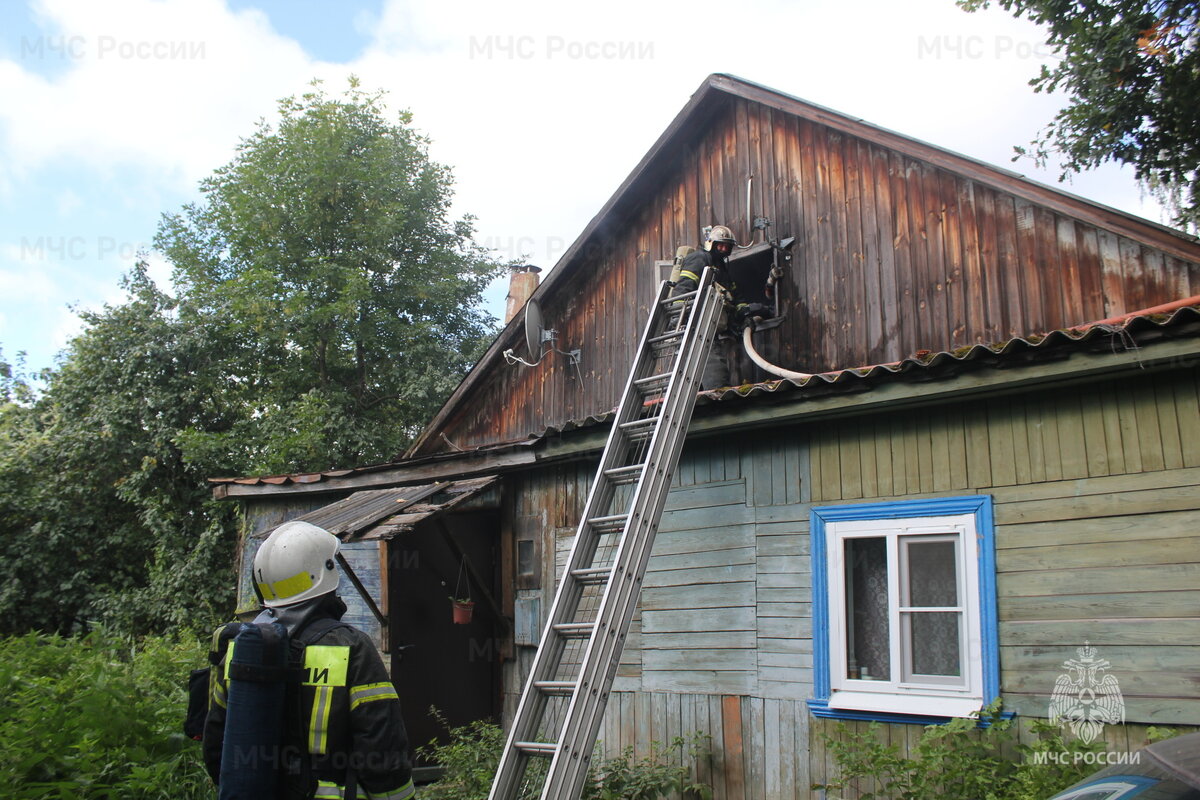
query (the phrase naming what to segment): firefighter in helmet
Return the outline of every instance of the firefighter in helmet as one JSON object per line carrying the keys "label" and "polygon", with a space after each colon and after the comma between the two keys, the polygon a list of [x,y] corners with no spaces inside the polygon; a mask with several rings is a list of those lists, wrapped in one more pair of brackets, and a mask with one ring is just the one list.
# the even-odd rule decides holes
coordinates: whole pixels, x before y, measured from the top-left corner
{"label": "firefighter in helmet", "polygon": [[747,302],[739,290],[727,266],[727,261],[736,246],[736,240],[731,229],[724,225],[715,225],[709,230],[702,249],[693,251],[684,258],[673,294],[680,294],[696,290],[705,267],[713,267],[715,271],[715,281],[723,291],[728,304],[728,312],[720,334],[707,361],[701,381],[701,389],[711,389],[731,385],[732,379],[726,349],[730,336],[728,332],[740,330],[751,317],[763,315],[767,310],[764,305]]}
{"label": "firefighter in helmet", "polygon": [[[339,540],[323,529],[301,520],[281,524],[263,543],[255,555],[253,577],[265,607],[255,623],[279,622],[286,628],[294,653],[303,644],[303,667],[289,683],[287,717],[278,762],[281,798],[292,800],[358,798],[406,800],[415,796],[410,755],[398,695],[369,636],[339,620],[348,608],[336,593],[340,578],[335,563]],[[217,666],[204,735],[204,760],[214,782],[221,777],[221,756],[226,720],[227,683],[222,667]]]}

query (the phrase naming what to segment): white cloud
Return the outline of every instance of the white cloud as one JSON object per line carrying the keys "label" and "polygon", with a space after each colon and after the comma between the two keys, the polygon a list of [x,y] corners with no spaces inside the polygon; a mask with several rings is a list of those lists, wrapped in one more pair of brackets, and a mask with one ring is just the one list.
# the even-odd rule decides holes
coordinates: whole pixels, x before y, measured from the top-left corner
{"label": "white cloud", "polygon": [[55,309],[49,322],[49,328],[50,332],[45,343],[51,352],[56,354],[65,349],[71,340],[83,332],[84,326],[82,321],[78,314],[66,307],[60,307]]}
{"label": "white cloud", "polygon": [[248,133],[254,120],[270,110],[276,98],[300,89],[317,67],[294,41],[273,34],[261,12],[231,13],[220,0],[115,0],[101,4],[77,0],[40,0],[36,9],[45,22],[45,37],[28,43],[24,58],[67,58],[66,72],[48,79],[14,61],[0,62],[0,89],[7,101],[0,109],[0,125],[6,130],[8,162],[26,171],[65,160],[113,177],[129,165],[189,187],[229,157],[238,137]]}
{"label": "white cloud", "polygon": [[[528,257],[544,268],[552,265],[638,162],[708,74],[726,71],[927,142],[1053,183],[1057,173],[1009,162],[1012,145],[1026,143],[1051,119],[1062,99],[1033,93],[1027,82],[1047,57],[1038,28],[999,9],[967,15],[948,0],[805,0],[750,0],[735,7],[709,0],[694,3],[617,0],[593,6],[539,0],[515,7],[486,0],[464,0],[451,7],[428,0],[387,0],[380,14],[362,14],[354,23],[374,40],[352,64],[327,64],[310,57],[298,43],[275,32],[263,11],[231,11],[222,0],[34,0],[48,46],[67,52],[66,66],[43,74],[35,60],[38,40],[22,43],[23,58],[0,63],[0,199],[13,208],[35,185],[53,199],[44,216],[3,234],[6,241],[87,239],[88,257],[38,264],[10,244],[0,251],[0,297],[31,297],[57,315],[53,336],[59,347],[78,327],[63,303],[77,300],[90,307],[121,299],[117,278],[132,265],[131,244],[150,237],[144,221],[171,210],[234,151],[259,118],[273,119],[278,98],[305,91],[314,75],[337,93],[351,71],[369,88],[387,88],[393,108],[411,108],[418,128],[433,137],[432,156],[456,169],[456,212],[478,215],[479,238],[505,258]],[[1140,205],[1128,171],[1109,169],[1077,179],[1067,190],[1135,213],[1156,216],[1155,204]],[[49,329],[8,302],[0,342],[13,338],[10,329],[41,331]],[[169,286],[169,265],[155,255],[150,272],[161,285]],[[118,229],[109,218],[123,216],[139,223]],[[103,232],[85,228],[82,220],[102,218]],[[60,231],[51,224],[55,212],[70,223]],[[43,183],[52,171],[60,185]]]}
{"label": "white cloud", "polygon": [[[0,295],[21,299],[22,305],[49,305],[62,295],[63,287],[46,270],[40,269],[33,263],[28,262],[18,266],[0,266]],[[5,245],[4,262],[20,262],[19,252],[15,258],[9,252],[19,249]]]}
{"label": "white cloud", "polygon": [[149,277],[154,281],[157,286],[161,289],[170,291],[171,286],[172,266],[160,253],[154,252],[148,254],[147,259]]}
{"label": "white cloud", "polygon": [[79,278],[62,269],[61,265],[46,261],[29,248],[6,244],[0,247],[0,297],[13,298],[16,302],[7,303],[0,315],[0,345],[10,357],[20,351],[30,352],[29,368],[38,369],[49,365],[53,354],[62,348],[72,335],[80,329],[79,320],[68,307],[66,298],[80,285]]}

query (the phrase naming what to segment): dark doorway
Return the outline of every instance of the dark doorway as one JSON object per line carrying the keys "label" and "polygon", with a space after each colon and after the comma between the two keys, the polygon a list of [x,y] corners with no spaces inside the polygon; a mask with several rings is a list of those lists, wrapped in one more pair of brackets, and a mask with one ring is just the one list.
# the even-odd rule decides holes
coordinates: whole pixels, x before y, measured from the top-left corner
{"label": "dark doorway", "polygon": [[[477,512],[439,515],[421,523],[414,531],[389,541],[388,596],[393,679],[401,698],[407,730],[419,766],[431,765],[415,751],[435,738],[446,741],[446,725],[436,719],[430,708],[435,708],[449,726],[459,726],[477,720],[500,721],[500,641],[506,627],[487,597],[498,598],[499,515],[492,511]],[[475,603],[471,622],[457,625],[452,620],[451,596],[459,583]]]}

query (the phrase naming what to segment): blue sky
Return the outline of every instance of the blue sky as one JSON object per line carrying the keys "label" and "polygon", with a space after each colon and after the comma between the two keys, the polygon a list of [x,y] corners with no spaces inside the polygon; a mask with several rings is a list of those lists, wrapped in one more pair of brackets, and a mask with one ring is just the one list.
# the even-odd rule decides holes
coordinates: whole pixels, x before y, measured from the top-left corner
{"label": "blue sky", "polygon": [[[356,73],[367,88],[387,90],[392,108],[412,110],[415,125],[433,139],[432,155],[456,171],[456,212],[476,215],[478,239],[503,257],[552,266],[710,72],[731,73],[1052,184],[1058,173],[1009,162],[1013,145],[1027,143],[1060,105],[1061,98],[1034,94],[1026,83],[1051,57],[1036,27],[997,10],[967,15],[950,0],[754,0],[742,3],[613,0],[599,7],[552,2],[519,3],[368,0],[11,0],[0,4],[0,345],[7,360],[24,350],[31,370],[48,366],[80,327],[76,311],[121,301],[120,281],[140,250],[148,250],[160,215],[198,198],[197,183],[231,158],[235,145],[285,96],[301,92],[316,77],[336,92]],[[1074,180],[1068,191],[1159,222],[1158,206],[1143,201],[1129,171],[1110,167]],[[169,284],[170,266],[151,252],[152,275]],[[502,312],[504,286],[489,291],[490,310]]]}

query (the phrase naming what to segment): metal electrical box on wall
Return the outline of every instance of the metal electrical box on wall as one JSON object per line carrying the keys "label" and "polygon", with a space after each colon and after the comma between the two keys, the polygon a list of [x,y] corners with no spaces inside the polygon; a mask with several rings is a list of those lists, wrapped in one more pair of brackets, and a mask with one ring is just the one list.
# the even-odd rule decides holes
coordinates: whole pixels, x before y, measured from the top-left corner
{"label": "metal electrical box on wall", "polygon": [[514,615],[515,619],[514,632],[514,644],[521,646],[535,646],[539,645],[541,627],[540,610],[541,600],[540,596],[517,596],[514,600]]}

